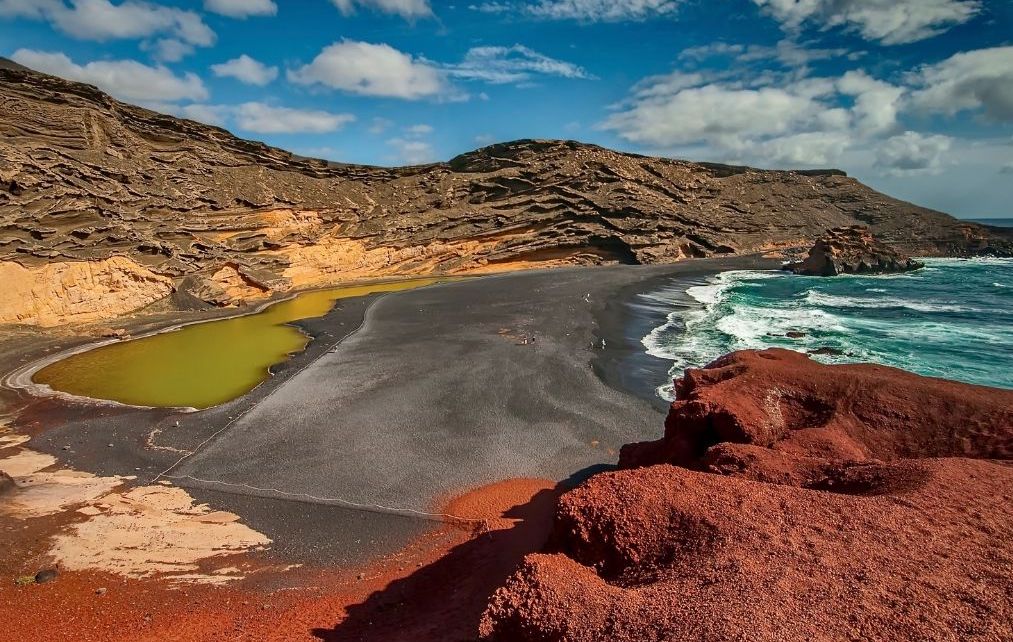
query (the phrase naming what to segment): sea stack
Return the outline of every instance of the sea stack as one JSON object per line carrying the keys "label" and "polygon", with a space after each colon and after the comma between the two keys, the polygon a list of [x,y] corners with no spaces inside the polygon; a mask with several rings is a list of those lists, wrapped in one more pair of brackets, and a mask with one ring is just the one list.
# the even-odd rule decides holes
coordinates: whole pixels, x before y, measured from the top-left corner
{"label": "sea stack", "polygon": [[894,248],[876,239],[868,227],[861,225],[853,225],[833,229],[829,231],[815,243],[804,260],[785,264],[784,269],[800,275],[813,276],[834,276],[842,274],[879,274],[912,271],[925,265],[902,254]]}

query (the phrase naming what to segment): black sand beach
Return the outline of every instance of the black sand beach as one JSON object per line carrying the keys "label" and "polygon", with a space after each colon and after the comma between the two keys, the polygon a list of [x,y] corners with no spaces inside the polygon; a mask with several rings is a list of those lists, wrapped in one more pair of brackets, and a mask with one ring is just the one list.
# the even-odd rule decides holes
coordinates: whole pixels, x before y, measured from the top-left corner
{"label": "black sand beach", "polygon": [[136,475],[138,484],[167,479],[215,508],[238,513],[245,523],[274,540],[266,556],[293,562],[350,564],[396,550],[435,523],[440,501],[466,489],[502,479],[525,477],[573,480],[614,462],[620,444],[656,436],[665,405],[653,391],[665,378],[669,364],[644,354],[640,339],[669,312],[637,301],[637,294],[677,279],[692,284],[722,270],[775,265],[757,257],[691,261],[665,266],[625,266],[544,270],[488,276],[387,295],[342,300],[327,316],[300,323],[314,338],[306,350],[277,368],[272,378],[241,399],[198,413],[92,405],[52,399],[32,403],[17,426],[36,435],[27,446],[53,455],[74,468],[102,474]]}

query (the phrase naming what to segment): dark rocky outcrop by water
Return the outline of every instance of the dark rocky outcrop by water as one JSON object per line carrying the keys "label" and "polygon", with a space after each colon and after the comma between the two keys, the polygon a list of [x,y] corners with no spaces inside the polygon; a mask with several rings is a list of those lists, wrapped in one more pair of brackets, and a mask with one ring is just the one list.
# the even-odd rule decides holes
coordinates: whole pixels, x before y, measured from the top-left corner
{"label": "dark rocky outcrop by water", "polygon": [[804,260],[785,264],[784,269],[803,275],[812,276],[834,276],[842,274],[878,274],[904,272],[919,269],[925,265],[904,255],[891,246],[877,240],[868,227],[857,225],[831,229],[815,243]]}

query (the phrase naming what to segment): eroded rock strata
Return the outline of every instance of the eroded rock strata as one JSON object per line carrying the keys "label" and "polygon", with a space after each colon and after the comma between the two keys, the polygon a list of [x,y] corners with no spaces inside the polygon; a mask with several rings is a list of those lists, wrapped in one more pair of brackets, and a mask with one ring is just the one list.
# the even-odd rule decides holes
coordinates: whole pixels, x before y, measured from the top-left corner
{"label": "eroded rock strata", "polygon": [[[311,160],[236,137],[223,130],[118,102],[91,86],[66,81],[9,64],[0,65],[0,266],[15,263],[30,271],[52,263],[99,262],[119,255],[215,305],[230,305],[291,288],[399,274],[460,273],[552,265],[668,262],[688,258],[804,247],[829,228],[863,223],[884,241],[912,254],[1011,254],[1013,241],[1005,232],[962,221],[879,194],[837,170],[773,171],[636,156],[571,141],[524,140],[490,146],[438,164],[390,169]],[[63,321],[85,320],[108,293],[78,289],[81,299],[57,316]],[[145,283],[123,283],[131,292],[115,296],[141,304],[155,292]],[[0,322],[49,323],[42,318],[4,311]]]}
{"label": "eroded rock strata", "polygon": [[529,555],[515,575],[494,596],[482,622],[482,635],[488,640],[830,640],[853,639],[996,640],[1013,638],[1013,466],[1013,392],[926,378],[889,368],[869,365],[826,366],[787,350],[733,353],[703,369],[687,371],[661,441],[624,449],[621,464],[627,469],[598,475],[560,499],[551,545],[545,553]]}
{"label": "eroded rock strata", "polygon": [[783,268],[797,274],[812,276],[834,276],[842,274],[879,274],[903,272],[919,269],[925,264],[914,260],[874,237],[868,227],[859,225],[831,229],[823,236],[818,239],[803,260],[786,263]]}

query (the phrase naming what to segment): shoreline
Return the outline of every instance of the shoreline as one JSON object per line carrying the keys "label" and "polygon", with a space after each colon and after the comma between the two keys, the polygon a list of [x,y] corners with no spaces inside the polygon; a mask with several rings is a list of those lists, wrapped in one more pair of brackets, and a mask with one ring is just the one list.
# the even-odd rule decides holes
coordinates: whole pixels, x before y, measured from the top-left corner
{"label": "shoreline", "polygon": [[[650,369],[627,374],[628,363],[645,363],[664,373],[668,363],[644,353],[640,332],[656,312],[636,308],[636,296],[662,281],[678,282],[755,264],[764,259],[735,257],[658,266],[554,269],[492,275],[396,293],[396,297],[371,296],[339,300],[326,315],[293,323],[311,338],[305,349],[280,365],[267,380],[241,398],[191,414],[163,408],[100,407],[52,398],[30,400],[13,428],[34,437],[23,446],[53,456],[76,471],[139,477],[126,488],[154,479],[169,467],[196,478],[284,491],[289,497],[267,497],[231,488],[172,479],[196,501],[237,515],[243,523],[272,541],[267,550],[244,554],[254,567],[299,564],[308,570],[367,568],[422,542],[433,542],[441,530],[468,528],[448,521],[293,500],[295,494],[360,501],[427,512],[471,489],[519,478],[541,477],[566,488],[615,463],[619,445],[657,434],[666,406],[643,377]],[[252,575],[238,585],[251,588],[276,581]],[[177,452],[199,451],[182,463]],[[299,422],[286,423],[296,413]]]}

